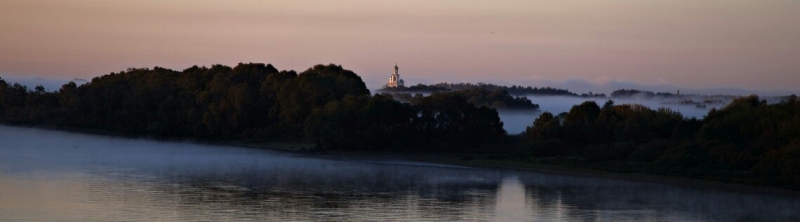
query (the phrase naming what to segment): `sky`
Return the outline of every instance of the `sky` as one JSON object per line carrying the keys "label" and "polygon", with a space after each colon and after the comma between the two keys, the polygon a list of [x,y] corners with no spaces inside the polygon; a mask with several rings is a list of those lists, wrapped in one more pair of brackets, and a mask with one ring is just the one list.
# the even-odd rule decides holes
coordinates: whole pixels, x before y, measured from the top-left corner
{"label": "sky", "polygon": [[207,66],[218,64],[233,66],[240,62],[270,63],[282,70],[304,70],[316,64],[338,64],[361,75],[369,88],[375,89],[386,83],[396,62],[406,84],[449,82],[482,82],[509,85],[566,86],[583,93],[581,84],[602,85],[666,86],[689,89],[743,89],[800,93],[800,1],[792,0],[687,0],[507,1],[471,1],[465,0],[443,1],[416,0],[406,1],[247,1],[144,0],[136,1],[92,0],[2,0],[0,4],[0,76],[7,78],[35,77],[45,79],[86,79],[135,67],[163,67],[181,70],[194,65]]}

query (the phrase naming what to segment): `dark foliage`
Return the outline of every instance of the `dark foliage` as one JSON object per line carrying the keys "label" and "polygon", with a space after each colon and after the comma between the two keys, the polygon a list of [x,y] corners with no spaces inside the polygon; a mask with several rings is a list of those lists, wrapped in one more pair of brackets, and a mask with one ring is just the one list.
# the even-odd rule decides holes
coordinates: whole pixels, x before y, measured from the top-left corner
{"label": "dark foliage", "polygon": [[[485,89],[476,88],[467,90],[449,91],[435,92],[431,95],[458,96],[465,98],[469,104],[479,107],[484,106],[500,110],[502,109],[513,110],[538,110],[539,105],[534,103],[525,97],[515,97],[510,95],[507,91],[501,90],[490,91]],[[392,94],[384,93],[383,95],[397,99],[399,101],[414,104],[419,104],[426,98],[421,94],[412,95],[407,93]]]}
{"label": "dark foliage", "polygon": [[451,90],[443,87],[432,85],[417,84],[417,85],[408,86],[408,87],[404,86],[392,87],[385,87],[381,89],[380,90],[380,91],[387,92],[432,92],[443,91],[447,91]]}
{"label": "dark foliage", "polygon": [[79,86],[71,81],[56,92],[46,92],[40,86],[32,90],[18,84],[9,84],[0,79],[0,121],[12,124],[44,125],[165,138],[196,138],[206,140],[260,140],[309,139],[317,142],[321,148],[343,150],[401,149],[427,151],[471,151],[483,144],[496,142],[506,135],[495,109],[470,106],[463,97],[451,95],[437,95],[424,98],[416,105],[403,104],[382,96],[372,97],[360,77],[353,72],[336,65],[317,65],[299,74],[292,71],[279,71],[271,65],[259,64],[240,64],[233,68],[217,64],[209,68],[196,66],[180,71],[156,67],[152,69],[132,69],[95,78],[89,83]]}
{"label": "dark foliage", "polygon": [[[645,91],[633,89],[622,89],[618,90],[615,90],[611,95],[612,98],[618,98],[641,97],[646,98],[661,97],[680,97],[681,95],[668,92],[657,92]],[[701,95],[693,94],[684,94],[682,96],[694,97],[698,97]],[[705,97],[710,97],[708,96],[702,96]]]}
{"label": "dark foliage", "polygon": [[555,117],[546,111],[524,132],[525,141],[521,152],[535,157],[576,156],[588,162],[609,164],[614,163],[627,163],[636,172],[635,166],[649,166],[650,172],[741,182],[762,185],[780,186],[795,189],[800,189],[800,166],[797,161],[800,156],[800,103],[794,95],[779,103],[769,104],[755,96],[736,98],[732,103],[720,110],[712,109],[704,120],[687,119],[677,112],[666,109],[653,110],[639,105],[615,105],[610,101],[600,109],[593,101],[574,106],[564,117]]}
{"label": "dark foliage", "polygon": [[642,91],[634,89],[619,89],[621,90],[616,90],[612,92],[611,97],[614,98],[624,98],[633,97],[635,96],[647,98],[651,98],[656,96],[656,93],[655,93],[648,91]]}
{"label": "dark foliage", "polygon": [[[402,94],[372,96],[359,76],[337,65],[318,65],[298,74],[293,71],[280,71],[268,64],[240,64],[235,67],[216,65],[209,68],[196,66],[180,71],[156,67],[152,69],[131,69],[98,77],[83,86],[69,82],[54,92],[47,92],[40,86],[30,89],[19,84],[10,84],[0,79],[0,121],[7,124],[41,125],[166,138],[193,138],[207,140],[272,140],[303,139],[315,141],[320,149],[444,152],[498,152],[503,146],[518,145],[525,158],[567,157],[595,167],[620,170],[674,175],[800,189],[800,131],[800,103],[795,96],[785,97],[782,102],[768,103],[756,96],[738,98],[722,109],[712,109],[704,120],[684,118],[680,113],[667,109],[651,109],[638,105],[616,105],[610,101],[601,106],[591,101],[574,106],[569,112],[556,115],[545,112],[518,138],[507,138],[496,109],[518,107],[534,109],[538,106],[523,98],[510,96],[521,87],[489,88],[472,88],[468,85],[447,85],[453,90],[455,86],[468,88],[435,93],[429,96]],[[617,91],[621,96],[641,92]]]}
{"label": "dark foliage", "polygon": [[429,85],[420,84],[408,87],[384,88],[379,91],[393,93],[401,92],[410,93],[430,92],[451,91],[461,91],[484,90],[492,92],[495,91],[505,91],[510,94],[515,96],[528,95],[566,96],[599,97],[606,97],[605,94],[585,94],[579,95],[564,89],[560,89],[548,87],[543,87],[541,88],[528,86],[526,87],[513,85],[512,87],[491,84],[481,83],[476,84],[468,83],[439,83],[435,84]]}

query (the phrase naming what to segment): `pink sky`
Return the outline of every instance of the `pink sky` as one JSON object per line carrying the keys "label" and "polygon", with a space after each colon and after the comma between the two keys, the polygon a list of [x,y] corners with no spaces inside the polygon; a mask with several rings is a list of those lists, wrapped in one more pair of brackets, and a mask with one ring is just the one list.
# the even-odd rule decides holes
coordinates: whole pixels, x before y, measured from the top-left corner
{"label": "pink sky", "polygon": [[483,82],[529,84],[576,79],[600,83],[611,80],[647,84],[670,84],[685,87],[738,87],[760,90],[796,90],[800,83],[800,0],[659,1],[644,0],[616,1],[327,1],[187,1],[27,0],[0,0],[0,74],[52,78],[89,78],[134,67],[158,66],[182,70],[193,65],[223,64],[232,66],[239,62],[271,63],[280,69],[303,70],[319,62],[340,64],[362,76],[370,88],[377,88],[387,80],[395,62],[399,63],[401,76],[407,83],[462,82]]}

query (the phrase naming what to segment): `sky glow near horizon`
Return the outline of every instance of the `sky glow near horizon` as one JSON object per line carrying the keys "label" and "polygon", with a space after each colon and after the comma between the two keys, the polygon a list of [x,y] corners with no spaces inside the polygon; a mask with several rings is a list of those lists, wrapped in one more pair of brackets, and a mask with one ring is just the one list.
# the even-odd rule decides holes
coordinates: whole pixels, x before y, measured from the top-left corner
{"label": "sky glow near horizon", "polygon": [[667,84],[692,88],[717,87],[738,87],[757,90],[797,91],[800,77],[800,1],[682,1],[364,1],[117,1],[79,0],[73,1],[7,0],[0,3],[0,74],[49,78],[90,78],[134,67],[163,67],[181,70],[194,65],[208,66],[218,64],[233,66],[240,62],[272,63],[277,69],[302,71],[316,64],[336,63],[359,74],[371,89],[386,83],[395,62],[399,63],[401,76],[408,84],[446,82],[480,82],[542,86],[551,81],[585,80],[599,85],[612,80],[648,85]]}

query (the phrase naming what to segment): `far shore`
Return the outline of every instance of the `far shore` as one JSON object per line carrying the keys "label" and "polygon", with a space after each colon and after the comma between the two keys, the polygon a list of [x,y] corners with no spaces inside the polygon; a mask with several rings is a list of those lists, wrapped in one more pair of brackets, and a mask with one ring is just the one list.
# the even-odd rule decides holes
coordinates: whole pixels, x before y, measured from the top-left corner
{"label": "far shore", "polygon": [[285,153],[307,155],[312,157],[345,161],[372,160],[392,160],[431,163],[456,166],[497,170],[527,172],[545,174],[567,175],[571,176],[665,184],[683,187],[745,193],[758,193],[774,195],[800,197],[800,191],[771,187],[766,187],[682,177],[637,173],[620,173],[601,170],[550,164],[540,164],[522,161],[494,158],[495,156],[508,154],[435,153],[415,153],[347,151],[324,151],[315,149],[315,144],[307,141],[236,141],[202,140],[182,138],[155,138],[146,136],[120,133],[111,133],[99,130],[68,127],[38,126],[0,124],[6,126],[32,128],[77,133],[135,139],[145,139],[169,142],[186,142],[200,144],[226,146],[261,149]]}

